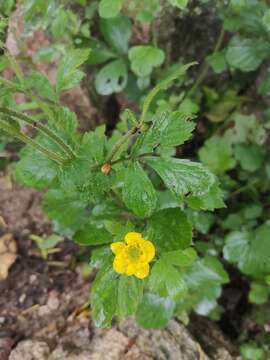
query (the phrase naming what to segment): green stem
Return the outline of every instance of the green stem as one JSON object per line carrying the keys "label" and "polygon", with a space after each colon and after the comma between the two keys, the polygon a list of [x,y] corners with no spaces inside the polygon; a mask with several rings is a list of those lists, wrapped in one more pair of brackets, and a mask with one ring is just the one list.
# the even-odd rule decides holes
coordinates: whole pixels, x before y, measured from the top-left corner
{"label": "green stem", "polygon": [[16,129],[8,125],[5,121],[1,120],[0,121],[0,128],[2,129],[12,136],[17,138],[23,142],[30,145],[47,157],[53,161],[54,161],[60,165],[64,165],[63,164],[66,160],[57,154],[41,145],[37,143],[29,137],[23,133]]}
{"label": "green stem", "polygon": [[[188,92],[186,97],[190,97],[197,89],[198,87],[204,80],[207,75],[210,68],[210,66],[207,61],[205,61],[201,72],[198,77],[196,81],[192,87]],[[224,38],[225,32],[223,27],[222,27],[215,46],[214,51],[213,49],[213,54],[216,54],[219,50],[222,44]]]}
{"label": "green stem", "polygon": [[13,117],[22,121],[28,124],[32,127],[38,130],[48,137],[72,159],[76,158],[76,156],[69,146],[57,135],[46,126],[36,121],[30,117],[22,113],[4,107],[0,107],[0,112],[6,115]]}
{"label": "green stem", "polygon": [[113,158],[122,146],[122,145],[136,134],[139,129],[139,128],[137,125],[133,127],[121,138],[119,140],[113,147],[111,151],[108,155],[105,162],[111,164],[111,162]]}

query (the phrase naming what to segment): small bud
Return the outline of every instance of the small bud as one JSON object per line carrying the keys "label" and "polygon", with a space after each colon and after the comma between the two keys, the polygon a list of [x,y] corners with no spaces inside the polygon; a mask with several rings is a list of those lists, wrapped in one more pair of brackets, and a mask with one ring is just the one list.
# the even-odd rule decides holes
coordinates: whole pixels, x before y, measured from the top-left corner
{"label": "small bud", "polygon": [[104,163],[106,164],[102,165],[101,170],[102,173],[107,174],[111,171],[111,165],[108,163]]}

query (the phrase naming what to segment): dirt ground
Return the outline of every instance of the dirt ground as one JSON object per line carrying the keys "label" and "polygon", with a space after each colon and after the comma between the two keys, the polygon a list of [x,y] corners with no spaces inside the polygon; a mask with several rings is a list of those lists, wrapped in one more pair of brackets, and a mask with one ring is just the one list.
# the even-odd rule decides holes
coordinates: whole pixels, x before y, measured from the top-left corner
{"label": "dirt ground", "polygon": [[[8,175],[0,174],[0,215],[2,222],[0,229],[0,237],[9,234],[15,240],[17,247],[17,255],[16,260],[9,270],[9,274],[6,280],[0,282],[0,360],[54,360],[58,359],[75,360],[99,360],[171,359],[179,360],[216,359],[221,360],[237,359],[229,354],[234,350],[224,338],[217,326],[206,320],[198,318],[194,319],[190,328],[197,329],[201,327],[208,336],[198,342],[180,322],[172,320],[166,330],[140,330],[131,318],[109,329],[97,329],[91,321],[91,310],[86,306],[89,298],[90,285],[93,275],[83,277],[75,257],[80,249],[70,241],[66,240],[60,244],[60,252],[51,256],[50,260],[62,263],[61,267],[49,266],[42,258],[36,245],[30,238],[31,234],[39,235],[50,234],[52,230],[51,222],[42,215],[40,207],[41,194],[35,191],[19,187],[14,184]],[[204,352],[203,348],[207,350],[208,356]]]}

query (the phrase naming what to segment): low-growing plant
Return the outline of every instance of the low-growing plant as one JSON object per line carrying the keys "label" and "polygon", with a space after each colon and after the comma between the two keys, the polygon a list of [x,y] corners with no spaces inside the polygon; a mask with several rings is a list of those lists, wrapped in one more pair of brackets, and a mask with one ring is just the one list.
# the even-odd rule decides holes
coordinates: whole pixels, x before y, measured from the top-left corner
{"label": "low-growing plant", "polygon": [[[17,61],[6,52],[0,59],[0,70],[11,67],[16,75],[13,80],[1,79],[0,129],[28,144],[20,152],[20,160],[14,167],[17,180],[27,186],[46,190],[43,201],[43,210],[53,220],[55,233],[70,238],[91,250],[90,266],[99,269],[91,290],[92,315],[97,326],[110,326],[113,319],[134,315],[141,326],[148,328],[164,327],[173,315],[185,321],[191,311],[219,320],[225,310],[218,301],[224,284],[228,284],[235,273],[246,285],[246,301],[253,305],[252,318],[262,335],[256,338],[245,329],[239,336],[241,355],[247,359],[264,359],[269,353],[267,332],[262,328],[269,319],[266,309],[269,302],[270,266],[269,183],[270,173],[268,145],[269,113],[266,109],[270,92],[270,79],[267,63],[270,53],[269,36],[270,26],[269,6],[266,1],[252,0],[211,1],[143,0],[105,0],[90,2],[79,0],[70,6],[70,2],[50,0],[48,7],[44,2],[26,1],[24,7],[26,31],[42,28],[53,40],[48,49],[40,49],[36,55],[39,61],[61,60],[57,69],[55,83],[51,83],[45,75],[24,64],[27,69],[23,74]],[[220,27],[213,48],[200,66],[188,62],[184,53],[172,62],[168,45],[158,41],[158,26],[165,10],[170,14],[173,6],[181,11],[178,20],[189,16],[189,6],[196,15],[211,5]],[[91,74],[84,83],[87,88],[95,88],[99,95],[123,94],[138,111],[124,110],[112,134],[103,125],[83,134],[79,132],[75,114],[60,105],[60,95],[83,79],[82,63]],[[147,41],[141,42],[133,39],[132,32],[136,26],[147,26]],[[17,106],[13,95],[22,92],[28,101]],[[11,0],[5,10],[7,16],[12,6]],[[25,114],[24,109],[34,110],[31,116]],[[8,22],[2,21],[3,30]]]}

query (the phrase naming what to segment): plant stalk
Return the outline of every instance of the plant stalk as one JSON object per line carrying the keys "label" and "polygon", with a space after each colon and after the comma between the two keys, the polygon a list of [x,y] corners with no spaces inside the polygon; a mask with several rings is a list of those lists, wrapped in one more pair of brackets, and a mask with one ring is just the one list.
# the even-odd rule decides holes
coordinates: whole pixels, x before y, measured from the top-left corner
{"label": "plant stalk", "polygon": [[66,160],[57,154],[34,141],[33,139],[23,133],[12,127],[8,125],[5,121],[1,120],[0,121],[0,128],[12,136],[17,138],[23,142],[33,147],[47,157],[53,161],[60,165],[64,165],[63,164]]}
{"label": "plant stalk", "polygon": [[56,134],[52,131],[46,126],[36,121],[30,117],[22,113],[4,107],[0,107],[0,112],[13,118],[13,117],[22,121],[26,123],[32,127],[38,130],[49,138],[61,149],[72,159],[76,158],[76,156],[69,146]]}

